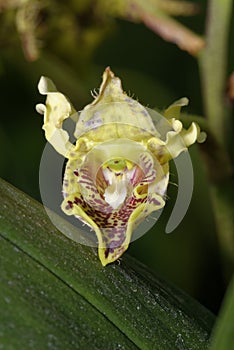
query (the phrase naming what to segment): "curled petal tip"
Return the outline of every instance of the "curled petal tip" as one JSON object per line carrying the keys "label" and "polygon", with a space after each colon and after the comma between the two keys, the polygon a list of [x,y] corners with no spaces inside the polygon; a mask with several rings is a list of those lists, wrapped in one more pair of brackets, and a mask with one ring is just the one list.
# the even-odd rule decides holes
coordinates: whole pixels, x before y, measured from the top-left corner
{"label": "curled petal tip", "polygon": [[186,97],[182,97],[182,98],[176,101],[169,106],[163,113],[165,117],[169,119],[170,118],[175,118],[179,119],[180,115],[181,108],[188,105],[189,103],[189,99]]}
{"label": "curled petal tip", "polygon": [[39,114],[44,115],[46,108],[47,107],[43,104],[37,104],[36,106],[36,110]]}
{"label": "curled petal tip", "polygon": [[177,101],[180,102],[181,106],[187,106],[189,103],[189,99],[186,97],[184,97],[179,100]]}
{"label": "curled petal tip", "polygon": [[202,143],[206,141],[207,137],[207,136],[206,132],[202,131],[198,136],[197,141],[198,143]]}
{"label": "curled petal tip", "polygon": [[56,87],[52,80],[47,77],[43,76],[41,76],[41,77],[38,84],[38,88],[39,92],[43,95],[48,95],[46,94],[58,92]]}

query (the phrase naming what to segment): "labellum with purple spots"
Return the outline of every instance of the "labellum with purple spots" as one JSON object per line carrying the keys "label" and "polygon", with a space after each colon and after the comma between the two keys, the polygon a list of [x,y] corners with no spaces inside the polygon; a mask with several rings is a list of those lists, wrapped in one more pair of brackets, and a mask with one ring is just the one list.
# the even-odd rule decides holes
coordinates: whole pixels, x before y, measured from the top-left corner
{"label": "labellum with purple spots", "polygon": [[[52,81],[47,78],[42,77],[39,83],[40,94],[47,95],[46,105],[41,104],[37,105],[37,110],[44,115],[44,129],[46,138],[58,152],[68,159],[63,182],[63,192],[64,198],[61,208],[68,215],[73,215],[95,231],[98,242],[99,257],[103,265],[113,262],[121,256],[128,247],[134,230],[151,213],[164,207],[169,177],[169,161],[177,156],[189,146],[197,141],[203,141],[199,126],[193,122],[187,131],[178,119],[181,107],[189,102],[185,97],[171,105],[162,115],[156,113],[157,117],[152,120],[149,110],[123,92],[120,79],[116,77],[108,66],[103,75],[103,80],[98,94],[92,103],[86,106],[81,112],[77,113],[67,98],[57,90]],[[68,133],[63,127],[63,121],[70,117],[75,123],[74,135],[76,140],[75,145],[70,142]]]}

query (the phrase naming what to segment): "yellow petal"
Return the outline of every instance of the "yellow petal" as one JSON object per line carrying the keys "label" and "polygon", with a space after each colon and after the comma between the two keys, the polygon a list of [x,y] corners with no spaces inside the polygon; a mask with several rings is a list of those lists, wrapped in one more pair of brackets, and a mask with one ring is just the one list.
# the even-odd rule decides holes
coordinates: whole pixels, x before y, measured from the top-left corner
{"label": "yellow petal", "polygon": [[169,119],[171,118],[175,118],[179,119],[180,115],[181,108],[184,106],[187,106],[189,102],[188,98],[184,97],[176,101],[167,108],[163,113],[164,116]]}
{"label": "yellow petal", "polygon": [[45,137],[52,145],[56,150],[59,153],[66,157],[69,151],[74,147],[69,140],[69,136],[68,132],[63,129],[63,121],[76,112],[66,97],[62,93],[58,92],[55,86],[51,80],[47,78],[42,76],[39,82],[38,86],[39,92],[43,95],[47,95],[46,105],[39,104],[36,108],[38,112],[44,114],[44,119],[43,130],[45,130]]}

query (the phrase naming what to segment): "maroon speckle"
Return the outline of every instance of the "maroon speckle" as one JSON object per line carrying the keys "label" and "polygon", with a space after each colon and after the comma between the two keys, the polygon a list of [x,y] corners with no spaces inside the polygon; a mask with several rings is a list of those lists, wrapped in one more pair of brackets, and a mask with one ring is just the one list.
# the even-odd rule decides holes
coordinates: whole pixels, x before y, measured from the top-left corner
{"label": "maroon speckle", "polygon": [[66,209],[68,210],[72,208],[73,208],[73,202],[69,200],[67,203]]}
{"label": "maroon speckle", "polygon": [[108,247],[105,251],[105,258],[107,258],[109,254],[110,249]]}
{"label": "maroon speckle", "polygon": [[77,197],[75,197],[74,201],[74,205],[75,204],[77,205],[82,204],[82,200]]}
{"label": "maroon speckle", "polygon": [[68,201],[68,204],[70,208],[73,208],[73,202],[72,201]]}

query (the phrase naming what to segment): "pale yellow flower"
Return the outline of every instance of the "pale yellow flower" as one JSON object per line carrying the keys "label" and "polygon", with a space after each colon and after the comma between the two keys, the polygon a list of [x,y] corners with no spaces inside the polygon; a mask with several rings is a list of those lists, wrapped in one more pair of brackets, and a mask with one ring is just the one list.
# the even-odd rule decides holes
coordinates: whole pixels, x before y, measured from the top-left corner
{"label": "pale yellow flower", "polygon": [[[48,78],[42,77],[39,83],[39,90],[41,94],[47,95],[46,105],[41,104],[37,106],[38,111],[44,114],[44,128],[46,138],[58,152],[68,159],[64,176],[63,187],[64,198],[61,209],[68,215],[73,215],[89,226],[95,231],[98,241],[99,256],[103,266],[119,258],[128,247],[134,230],[149,214],[162,208],[165,204],[165,194],[167,189],[169,177],[169,160],[176,157],[194,142],[199,141],[200,129],[196,123],[192,123],[188,130],[184,129],[179,117],[181,107],[187,104],[188,100],[184,98],[171,105],[165,112],[163,116],[155,112],[154,120],[150,117],[149,110],[123,92],[120,79],[114,76],[110,68],[106,68],[100,88],[99,93],[91,104],[87,105],[81,112],[77,113],[67,98],[57,90],[53,83]],[[69,134],[63,127],[63,123],[66,118],[71,118],[76,122],[74,134],[77,143],[73,144],[69,141]]]}

